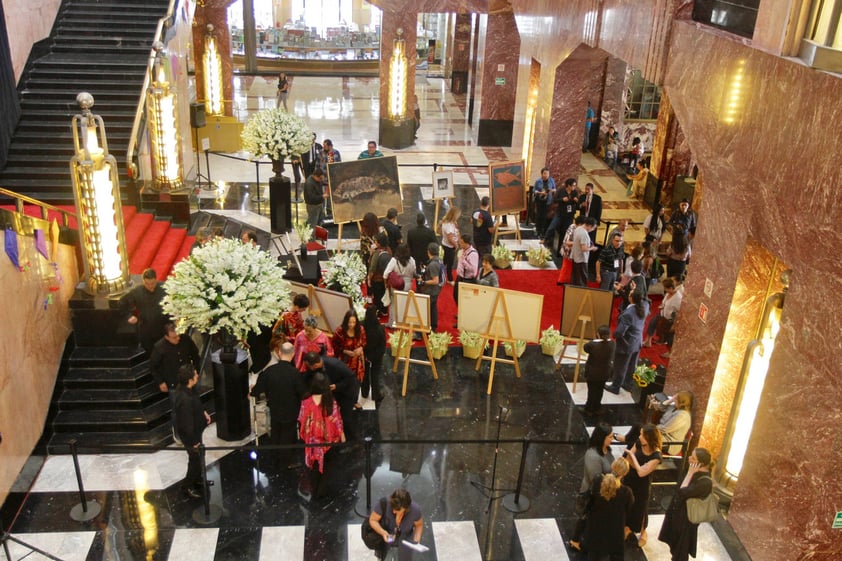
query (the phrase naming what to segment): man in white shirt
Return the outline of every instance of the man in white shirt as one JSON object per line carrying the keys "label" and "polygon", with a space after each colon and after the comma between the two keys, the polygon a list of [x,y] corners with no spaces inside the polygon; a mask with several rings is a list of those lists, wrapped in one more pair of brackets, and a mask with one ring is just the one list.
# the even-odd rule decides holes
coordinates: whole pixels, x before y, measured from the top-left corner
{"label": "man in white shirt", "polygon": [[588,259],[590,252],[594,251],[598,248],[591,242],[590,233],[596,228],[597,222],[593,217],[586,217],[581,225],[574,230],[573,239],[573,244],[571,254],[573,265],[570,285],[577,286],[587,287],[588,279]]}

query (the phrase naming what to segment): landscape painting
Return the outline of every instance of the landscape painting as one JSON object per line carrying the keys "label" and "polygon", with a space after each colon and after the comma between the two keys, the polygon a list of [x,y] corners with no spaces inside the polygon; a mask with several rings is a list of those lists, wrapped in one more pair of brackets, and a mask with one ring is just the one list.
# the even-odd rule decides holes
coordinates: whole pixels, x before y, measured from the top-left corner
{"label": "landscape painting", "polygon": [[402,214],[402,198],[396,157],[390,156],[328,164],[327,174],[334,221],[337,225],[361,220],[367,212],[373,212],[379,217],[384,217],[389,208],[395,207]]}

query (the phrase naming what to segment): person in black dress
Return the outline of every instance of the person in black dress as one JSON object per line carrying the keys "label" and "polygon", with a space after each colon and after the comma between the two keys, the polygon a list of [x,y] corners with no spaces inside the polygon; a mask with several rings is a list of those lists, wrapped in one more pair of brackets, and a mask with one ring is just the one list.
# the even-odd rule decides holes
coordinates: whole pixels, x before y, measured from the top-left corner
{"label": "person in black dress", "polygon": [[194,389],[199,380],[199,375],[192,364],[188,363],[181,366],[178,372],[178,383],[175,393],[175,404],[174,411],[175,423],[183,445],[188,455],[188,465],[186,474],[181,484],[182,493],[193,499],[201,497],[202,477],[199,446],[202,442],[202,434],[205,428],[211,421],[210,417],[204,410],[198,392]]}
{"label": "person in black dress", "polygon": [[627,520],[627,536],[633,532],[639,533],[638,542],[639,547],[643,547],[647,540],[647,512],[651,488],[651,475],[661,461],[661,453],[662,443],[660,433],[655,425],[647,424],[642,427],[638,440],[623,454],[630,466],[629,474],[625,476],[623,483],[631,489],[634,495],[634,506]]}
{"label": "person in black dress", "polygon": [[704,499],[713,491],[713,482],[710,475],[714,465],[709,451],[704,448],[695,448],[689,460],[689,469],[678,490],[674,496],[666,513],[658,539],[668,544],[670,548],[672,561],[687,561],[689,556],[696,557],[698,524],[691,523],[688,519],[686,503],[687,499],[692,498]]}
{"label": "person in black dress", "polygon": [[377,405],[383,398],[380,380],[381,373],[386,346],[386,337],[384,328],[379,321],[376,307],[371,305],[366,311],[363,323],[367,336],[364,348],[364,355],[367,362],[366,373],[362,383],[362,396],[366,398],[370,395]]}
{"label": "person in black dress", "polygon": [[615,342],[610,339],[611,332],[609,326],[601,324],[598,328],[598,338],[588,342],[584,345],[584,349],[588,356],[585,368],[585,375],[588,389],[586,402],[584,409],[584,415],[596,415],[600,413],[605,382],[611,378],[613,371],[613,359],[615,351]]}
{"label": "person in black dress", "polygon": [[585,537],[588,561],[602,561],[607,558],[611,561],[624,561],[624,531],[629,516],[636,501],[631,490],[620,482],[629,469],[627,462],[621,457],[612,463],[612,473],[601,475],[594,479],[592,487],[592,499]]}

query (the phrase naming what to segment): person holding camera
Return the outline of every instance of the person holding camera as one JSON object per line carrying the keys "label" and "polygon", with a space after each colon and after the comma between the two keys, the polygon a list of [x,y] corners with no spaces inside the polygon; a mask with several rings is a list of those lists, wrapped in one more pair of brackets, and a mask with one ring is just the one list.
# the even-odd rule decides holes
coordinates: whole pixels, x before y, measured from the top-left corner
{"label": "person holding camera", "polygon": [[370,527],[383,538],[383,544],[374,552],[378,559],[384,560],[390,547],[398,549],[398,561],[409,561],[412,557],[412,549],[400,546],[402,541],[410,541],[416,544],[420,542],[423,532],[423,519],[420,506],[412,500],[410,493],[404,489],[397,489],[391,495],[387,501],[381,500],[375,504],[369,518]]}

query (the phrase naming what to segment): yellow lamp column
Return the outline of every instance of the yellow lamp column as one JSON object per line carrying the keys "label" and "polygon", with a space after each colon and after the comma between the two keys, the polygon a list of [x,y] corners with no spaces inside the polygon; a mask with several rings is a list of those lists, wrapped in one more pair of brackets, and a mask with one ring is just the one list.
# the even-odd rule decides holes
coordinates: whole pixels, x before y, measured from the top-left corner
{"label": "yellow lamp column", "polygon": [[72,123],[74,146],[74,155],[69,162],[78,217],[87,292],[96,295],[108,295],[123,291],[129,284],[129,273],[116,159],[109,154],[103,121],[101,117],[92,113],[94,98],[85,91],[76,96],[83,113],[73,116]]}
{"label": "yellow lamp column", "polygon": [[206,110],[209,115],[223,115],[223,77],[221,60],[213,33],[214,29],[213,25],[208,24],[205,39],[205,51],[203,55],[204,84],[205,88],[206,104]]}
{"label": "yellow lamp column", "polygon": [[178,125],[178,116],[175,92],[171,90],[163,58],[164,44],[156,41],[153,45],[156,55],[151,85],[147,92],[147,115],[151,148],[153,179],[153,187],[162,191],[177,190],[183,186],[183,167],[181,149],[181,141]]}

